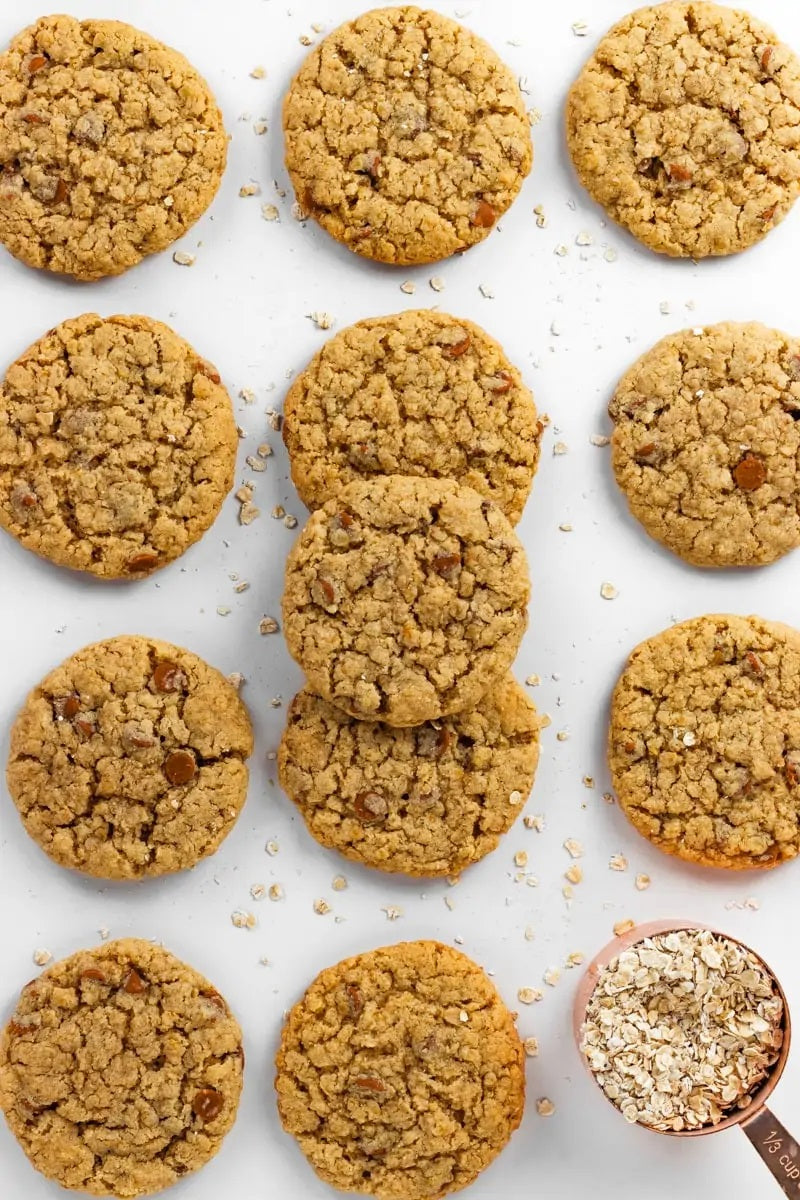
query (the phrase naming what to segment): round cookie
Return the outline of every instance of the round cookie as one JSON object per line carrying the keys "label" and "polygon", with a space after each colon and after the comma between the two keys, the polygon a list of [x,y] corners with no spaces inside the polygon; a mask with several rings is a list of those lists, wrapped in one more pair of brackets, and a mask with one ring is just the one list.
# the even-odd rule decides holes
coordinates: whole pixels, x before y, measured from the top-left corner
{"label": "round cookie", "polygon": [[689,562],[706,567],[751,566],[772,562],[800,544],[800,340],[756,324],[727,323],[670,334],[641,357],[622,379],[608,408],[616,427],[611,441],[614,473],[632,511],[650,534]]}
{"label": "round cookie", "polygon": [[26,264],[90,281],[120,273],[181,237],[208,208],[218,189],[226,163],[227,139],[220,111],[206,83],[182,55],[126,24],[109,20],[80,20],[64,15],[44,17],[16,36],[0,59],[0,243]]}
{"label": "round cookie", "polygon": [[290,456],[293,480],[306,506],[317,509],[351,480],[390,474],[451,478],[468,485],[498,504],[513,523],[520,518],[538,462],[542,429],[531,394],[497,342],[474,323],[430,310],[409,311],[361,321],[332,337],[290,387],[284,408],[283,436]]}
{"label": "round cookie", "polygon": [[436,1200],[469,1185],[503,1149],[522,1118],[525,1084],[522,1047],[511,1016],[490,980],[474,962],[450,947],[429,940],[396,944],[354,957],[322,971],[287,1017],[277,1058],[278,1109],[285,1130],[294,1136],[316,1173],[333,1187],[386,1200]]}
{"label": "round cookie", "polygon": [[738,869],[775,866],[800,852],[800,632],[753,616],[708,615],[679,624],[642,643],[632,653],[613,694],[609,746],[610,775],[621,807],[638,831],[662,850],[705,866]]}
{"label": "round cookie", "polygon": [[9,369],[0,387],[0,525],[29,549],[55,563],[106,578],[141,578],[180,556],[212,525],[233,482],[238,439],[230,399],[216,370],[166,325],[144,316],[101,317],[91,313],[60,324],[31,346]]}
{"label": "round cookie", "polygon": [[281,785],[299,809],[312,836],[324,846],[338,850],[351,859],[377,869],[424,877],[454,875],[492,851],[519,815],[532,786],[539,753],[539,722],[535,708],[510,675],[470,712],[412,728],[396,729],[378,722],[358,721],[304,689],[291,704],[278,758]]}
{"label": "round cookie", "polygon": [[124,939],[81,951],[51,966],[23,989],[15,1010],[0,1039],[0,1106],[11,1130],[35,1168],[62,1187],[101,1197],[135,1198],[158,1192],[203,1166],[215,1156],[235,1120],[241,1091],[244,1061],[241,1032],[224,999],[205,978],[161,947],[139,939]]}
{"label": "round cookie", "polygon": [[108,879],[140,879],[186,869],[214,852],[231,830],[246,800],[248,772],[245,760],[253,751],[253,736],[247,711],[229,680],[192,653],[165,642],[138,636],[121,636],[86,647],[57,667],[30,693],[12,728],[7,784],[28,833],[50,857],[63,866]]}
{"label": "round cookie", "polygon": [[415,725],[476,707],[483,695],[504,678],[526,630],[529,589],[525,552],[502,510],[470,488],[445,480],[387,476],[352,483],[311,517],[288,557],[283,605],[283,625],[289,651],[306,673],[309,689],[360,719],[376,719],[395,726]]}
{"label": "round cookie", "polygon": [[441,260],[484,239],[515,198],[532,164],[532,151],[528,117],[515,77],[486,42],[440,13],[405,7],[374,9],[335,30],[310,52],[291,85],[282,108],[287,166],[300,206],[337,240],[363,256],[388,263],[413,265]]}
{"label": "round cookie", "polygon": [[578,176],[593,198],[617,221],[651,249],[673,256],[699,258],[741,251],[759,240],[788,213],[800,190],[800,61],[769,28],[745,12],[710,3],[678,2],[643,8],[627,15],[601,41],[569,93],[566,117],[568,145]]}

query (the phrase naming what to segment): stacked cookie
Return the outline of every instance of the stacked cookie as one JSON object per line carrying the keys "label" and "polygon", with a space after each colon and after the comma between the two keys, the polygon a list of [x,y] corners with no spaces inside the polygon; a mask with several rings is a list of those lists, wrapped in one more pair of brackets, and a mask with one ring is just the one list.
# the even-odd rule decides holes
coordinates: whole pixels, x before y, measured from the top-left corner
{"label": "stacked cookie", "polygon": [[307,674],[308,686],[292,703],[279,757],[281,780],[317,840],[373,867],[416,875],[449,875],[488,853],[519,813],[532,784],[539,749],[536,712],[508,672],[526,627],[529,586],[525,554],[511,524],[522,512],[538,459],[541,428],[530,393],[498,344],[476,325],[439,312],[413,311],[361,322],[332,338],[296,381],[286,400],[284,434],[298,491],[314,512],[287,561],[283,624],[289,649]]}

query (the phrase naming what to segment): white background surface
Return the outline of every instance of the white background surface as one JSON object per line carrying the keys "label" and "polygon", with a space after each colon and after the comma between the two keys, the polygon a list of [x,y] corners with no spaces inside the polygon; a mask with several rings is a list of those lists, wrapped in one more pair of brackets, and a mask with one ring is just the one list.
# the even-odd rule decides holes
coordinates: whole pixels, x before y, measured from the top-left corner
{"label": "white background surface", "polygon": [[[255,478],[261,519],[242,529],[233,497],[208,535],[180,561],[145,582],[115,586],[57,570],[0,536],[0,759],[6,759],[8,726],[28,689],[61,659],[93,639],[140,631],[187,645],[227,672],[241,670],[258,737],[249,800],[239,825],[214,858],[187,874],[137,886],[101,886],[54,866],[26,837],[7,794],[0,788],[0,1013],[7,1018],[19,988],[34,974],[33,951],[46,946],[57,958],[99,941],[99,930],[158,939],[209,976],[229,999],[244,1028],[248,1062],[241,1116],[215,1162],[174,1190],[175,1199],[313,1200],[332,1196],[279,1127],[272,1096],[272,1061],[283,1014],[322,965],[387,942],[421,936],[455,942],[490,971],[510,1007],[520,1007],[519,1032],[540,1038],[541,1057],[528,1061],[528,1106],[522,1130],[468,1194],[472,1200],[593,1197],[618,1200],[729,1197],[767,1200],[779,1190],[738,1131],[681,1144],[626,1125],[584,1076],[570,1033],[570,1007],[578,971],[565,971],[555,990],[542,985],[543,972],[576,950],[592,956],[622,918],[682,917],[714,923],[750,941],[775,968],[800,1013],[800,957],[796,951],[797,864],[764,875],[711,873],[673,862],[649,847],[601,797],[608,785],[603,751],[609,693],[629,648],[674,620],[710,611],[754,612],[800,625],[800,554],[761,571],[712,573],[690,568],[652,544],[629,516],[610,476],[608,450],[590,445],[590,434],[609,431],[605,405],[618,375],[652,342],[673,329],[725,319],[757,319],[797,332],[796,271],[800,241],[800,207],[758,247],[739,257],[697,265],[657,258],[605,222],[572,175],[561,134],[565,91],[601,33],[630,7],[626,0],[465,0],[432,4],[482,33],[520,76],[543,117],[534,130],[535,166],[515,206],[484,244],[438,267],[394,270],[362,262],[315,227],[293,221],[282,158],[279,104],[313,21],[330,28],[362,8],[353,0],[225,0],[105,0],[103,5],[63,4],[74,15],[127,19],[186,53],[215,89],[233,138],[227,174],[213,208],[179,246],[198,256],[190,270],[163,253],[116,280],[80,286],[27,269],[0,251],[0,368],[53,324],[84,311],[141,312],[168,321],[218,366],[233,396],[250,387],[257,402],[235,406],[246,436],[238,479]],[[517,676],[541,675],[534,699],[552,718],[529,811],[546,814],[545,833],[515,827],[495,854],[466,873],[458,885],[412,883],[362,870],[315,845],[276,784],[273,762],[285,714],[269,700],[290,698],[301,681],[279,637],[259,636],[260,616],[278,614],[284,558],[295,534],[268,515],[279,502],[303,520],[278,435],[268,430],[265,409],[281,405],[289,374],[302,368],[325,338],[306,315],[328,309],[340,328],[364,316],[433,304],[481,323],[502,341],[552,421],[522,529],[534,582],[530,629],[517,664]],[[61,1192],[34,1173],[3,1125],[0,1129],[0,1194],[4,1200],[51,1200]],[[759,14],[800,49],[800,7],[792,0],[757,0]],[[774,1097],[775,1111],[789,1125],[800,1124],[800,1047]],[[562,896],[566,836],[585,843],[584,879],[569,907]],[[41,0],[7,0],[0,8],[0,44],[41,13]],[[276,450],[265,474],[252,477],[243,460],[267,436]],[[248,889],[256,882],[283,884],[284,901],[253,903]],[[514,881],[513,854],[526,848],[538,888]],[[520,986],[545,987],[545,1000],[526,1009],[515,1002]],[[240,907],[257,913],[257,929],[234,929],[230,913]],[[557,1107],[549,1121],[538,1117],[534,1101],[546,1095]],[[608,870],[608,856],[620,851],[630,860],[625,874]],[[238,188],[252,180],[262,185],[262,196],[240,199]],[[260,205],[275,201],[281,222],[264,222]],[[323,918],[311,910],[316,897],[326,897],[334,911]],[[606,579],[620,589],[616,601],[600,599]],[[252,585],[243,595],[233,593],[232,572]],[[404,916],[390,924],[381,906],[401,906]],[[637,871],[651,874],[650,890],[634,889]],[[541,203],[548,227],[537,229],[532,209]],[[760,910],[725,909],[753,896]],[[574,37],[571,23],[587,20],[589,36]],[[257,138],[252,123],[263,115],[270,133]],[[330,888],[338,872],[350,881],[342,894]],[[431,274],[446,281],[440,296],[427,286]],[[398,290],[406,278],[417,283],[414,297]],[[267,69],[266,81],[248,77],[258,63]],[[264,853],[268,838],[280,842],[277,857]],[[552,456],[558,439],[569,453]]]}

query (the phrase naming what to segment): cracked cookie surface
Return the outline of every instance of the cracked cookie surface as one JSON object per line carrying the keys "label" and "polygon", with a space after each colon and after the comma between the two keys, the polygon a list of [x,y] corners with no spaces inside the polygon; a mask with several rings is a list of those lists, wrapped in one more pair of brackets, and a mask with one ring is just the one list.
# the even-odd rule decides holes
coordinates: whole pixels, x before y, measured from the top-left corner
{"label": "cracked cookie surface", "polygon": [[578,177],[595,200],[619,223],[652,249],[673,256],[705,257],[739,252],[764,237],[788,212],[800,192],[800,59],[766,26],[747,13],[714,4],[680,2],[642,8],[628,15],[603,38],[570,92],[567,107],[567,139]]}
{"label": "cracked cookie surface", "polygon": [[539,753],[539,722],[535,708],[511,676],[481,700],[476,710],[412,728],[396,729],[378,722],[359,721],[304,689],[291,704],[278,758],[281,785],[299,809],[312,836],[323,845],[376,869],[424,877],[456,874],[493,850],[520,814],[531,789]]}
{"label": "cracked cookie surface", "polygon": [[522,1118],[525,1084],[522,1048],[513,1020],[493,985],[479,967],[462,953],[434,941],[417,941],[390,946],[346,960],[322,971],[286,1019],[277,1060],[278,1109],[285,1130],[294,1135],[317,1175],[334,1187],[387,1200],[435,1200],[469,1185],[502,1150]]}
{"label": "cracked cookie surface", "polygon": [[88,313],[58,326],[35,343],[10,367],[0,387],[0,524],[27,548],[57,564],[108,578],[142,577],[176,559],[210,527],[232,485],[238,441],[231,402],[215,368],[167,326],[144,316],[101,317]]}
{"label": "cracked cookie surface", "polygon": [[45,17],[16,36],[0,58],[0,240],[12,254],[31,266],[90,280],[123,272],[149,254],[161,251],[188,230],[212,202],[226,165],[227,139],[220,112],[206,83],[182,55],[126,24],[105,20],[80,21],[64,15]]}
{"label": "cracked cookie surface", "polygon": [[612,780],[621,807],[638,831],[664,851],[706,866],[744,869],[775,866],[800,852],[800,632],[753,616],[710,615],[684,622],[642,643],[632,653],[613,694],[609,751]]}
{"label": "cracked cookie surface", "polygon": [[668,335],[640,358],[622,379],[608,408],[616,427],[612,439],[612,461],[616,478],[634,514],[651,535],[688,561],[705,567],[750,566],[770,563],[800,544],[800,340],[755,323],[724,323]]}
{"label": "cracked cookie surface", "polygon": [[528,119],[516,79],[487,43],[465,28],[438,13],[407,7],[375,9],[338,28],[311,51],[292,83],[282,109],[287,165],[300,206],[336,239],[361,255],[387,263],[414,264],[441,260],[482,240],[512,203],[531,167],[532,151]]}
{"label": "cracked cookie surface", "polygon": [[23,989],[13,1014],[0,1039],[0,1105],[11,1130],[35,1168],[64,1188],[103,1197],[136,1198],[165,1189],[212,1159],[235,1120],[242,1084],[244,1056],[240,1029],[223,998],[204,977],[159,946],[137,939],[124,939],[79,952],[51,966]]}
{"label": "cracked cookie surface", "polygon": [[284,630],[289,651],[306,673],[310,690],[360,719],[376,719],[395,726],[415,725],[475,707],[482,696],[505,677],[526,628],[529,587],[525,552],[502,510],[470,488],[449,481],[387,476],[352,483],[311,517],[288,557],[283,605]]}
{"label": "cracked cookie surface", "polygon": [[7,773],[8,788],[30,836],[59,864],[102,878],[133,879],[164,874],[191,867],[217,849],[237,820],[246,799],[248,772],[245,761],[253,750],[253,736],[246,708],[226,678],[189,651],[164,642],[137,636],[123,636],[85,647],[54,670],[32,691],[13,726]]}
{"label": "cracked cookie surface", "polygon": [[316,509],[353,479],[395,474],[455,479],[495,501],[514,523],[520,518],[539,459],[541,430],[532,396],[497,342],[472,322],[429,310],[410,311],[361,321],[331,338],[294,382],[285,401],[283,435],[290,456],[293,480],[306,506]]}

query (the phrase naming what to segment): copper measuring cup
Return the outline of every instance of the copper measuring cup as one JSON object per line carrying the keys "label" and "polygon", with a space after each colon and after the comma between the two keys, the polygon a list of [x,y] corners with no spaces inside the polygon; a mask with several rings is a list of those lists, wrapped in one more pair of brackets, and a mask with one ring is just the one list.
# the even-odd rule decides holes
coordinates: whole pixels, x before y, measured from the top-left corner
{"label": "copper measuring cup", "polygon": [[[581,980],[576,994],[573,1017],[574,1033],[583,1062],[596,1085],[600,1086],[580,1049],[581,1033],[587,1007],[601,971],[621,953],[646,937],[684,930],[707,930],[742,946],[759,959],[770,976],[783,1003],[783,1042],[779,1056],[769,1074],[745,1108],[737,1110],[717,1124],[681,1131],[657,1130],[647,1126],[641,1127],[649,1132],[675,1137],[695,1137],[708,1135],[736,1126],[742,1129],[786,1195],[800,1200],[800,1146],[771,1112],[766,1103],[781,1077],[787,1062],[791,1039],[791,1021],[785,993],[770,966],[744,942],[705,924],[682,921],[661,921],[643,924],[614,939],[598,953],[588,966]],[[603,1096],[614,1107],[613,1102]]]}

